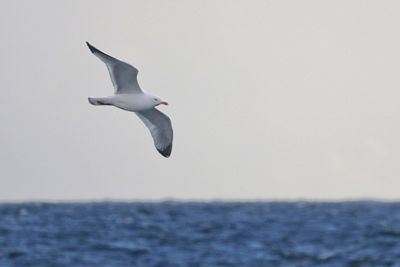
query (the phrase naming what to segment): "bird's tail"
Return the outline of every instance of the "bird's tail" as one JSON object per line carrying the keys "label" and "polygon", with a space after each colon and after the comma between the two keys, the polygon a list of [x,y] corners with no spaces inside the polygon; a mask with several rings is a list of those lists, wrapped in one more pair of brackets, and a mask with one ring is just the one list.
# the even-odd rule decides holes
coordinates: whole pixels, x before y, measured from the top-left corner
{"label": "bird's tail", "polygon": [[110,104],[106,102],[104,98],[88,97],[88,100],[90,104],[95,105],[110,105]]}

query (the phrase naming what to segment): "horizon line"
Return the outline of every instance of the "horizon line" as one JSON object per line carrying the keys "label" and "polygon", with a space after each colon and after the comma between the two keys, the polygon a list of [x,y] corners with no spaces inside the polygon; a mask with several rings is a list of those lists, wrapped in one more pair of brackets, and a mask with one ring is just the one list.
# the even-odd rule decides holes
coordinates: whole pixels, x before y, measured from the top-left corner
{"label": "horizon line", "polygon": [[64,204],[105,203],[162,203],[166,202],[189,203],[224,203],[222,202],[231,203],[255,203],[281,202],[294,203],[298,202],[315,203],[330,203],[353,202],[376,202],[389,203],[400,202],[400,198],[388,198],[366,197],[329,198],[309,198],[305,197],[281,198],[177,198],[173,197],[153,198],[111,198],[106,197],[102,198],[93,198],[71,199],[54,199],[46,198],[16,199],[0,199],[0,204],[41,204],[39,203],[48,204]]}

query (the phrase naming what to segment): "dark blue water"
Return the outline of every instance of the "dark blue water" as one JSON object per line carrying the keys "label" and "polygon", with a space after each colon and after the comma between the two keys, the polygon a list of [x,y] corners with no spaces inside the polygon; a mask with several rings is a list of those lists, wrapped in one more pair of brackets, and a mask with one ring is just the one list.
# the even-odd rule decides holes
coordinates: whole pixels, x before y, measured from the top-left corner
{"label": "dark blue water", "polygon": [[289,266],[400,266],[400,203],[357,202],[339,203],[188,203],[165,202],[163,203],[106,203],[72,204],[0,204],[0,266],[44,267],[51,266],[107,266],[111,267],[130,266],[158,266],[162,267],[175,266],[261,266]]}

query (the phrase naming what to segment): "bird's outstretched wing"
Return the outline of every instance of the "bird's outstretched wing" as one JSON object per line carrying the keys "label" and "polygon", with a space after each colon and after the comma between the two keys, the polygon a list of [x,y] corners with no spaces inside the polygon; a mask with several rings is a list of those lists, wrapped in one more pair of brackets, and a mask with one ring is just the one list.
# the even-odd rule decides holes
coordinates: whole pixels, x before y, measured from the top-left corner
{"label": "bird's outstretched wing", "polygon": [[137,78],[138,70],[134,67],[126,63],[104,53],[93,46],[87,42],[86,43],[88,46],[92,53],[105,63],[109,72],[116,94],[142,93],[142,91],[138,83]]}
{"label": "bird's outstretched wing", "polygon": [[148,128],[153,138],[156,149],[165,157],[169,157],[172,151],[173,131],[171,123],[170,118],[158,110],[154,108],[153,109],[137,112],[136,113],[138,116]]}

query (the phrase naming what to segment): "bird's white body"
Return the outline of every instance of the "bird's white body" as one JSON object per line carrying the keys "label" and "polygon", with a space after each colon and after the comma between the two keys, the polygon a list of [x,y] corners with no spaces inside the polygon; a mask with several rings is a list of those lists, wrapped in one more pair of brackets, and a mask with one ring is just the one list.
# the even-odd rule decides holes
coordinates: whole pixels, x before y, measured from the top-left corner
{"label": "bird's white body", "polygon": [[89,100],[91,104],[98,105],[112,105],[119,108],[127,111],[136,112],[147,110],[153,108],[158,105],[156,99],[158,98],[148,94],[145,93],[141,94],[116,94],[111,96],[105,97],[90,97]]}

